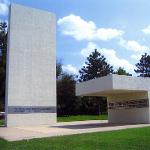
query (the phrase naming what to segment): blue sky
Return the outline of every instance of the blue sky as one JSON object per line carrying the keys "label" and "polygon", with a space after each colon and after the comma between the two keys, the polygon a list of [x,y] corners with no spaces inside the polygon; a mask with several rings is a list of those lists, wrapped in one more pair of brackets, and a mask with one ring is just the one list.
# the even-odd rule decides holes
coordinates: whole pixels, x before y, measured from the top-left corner
{"label": "blue sky", "polygon": [[[116,0],[112,1],[108,0],[88,0],[84,1],[80,0],[12,0],[11,2],[49,11],[55,13],[57,17],[57,58],[62,60],[63,64],[63,69],[70,73],[77,74],[79,69],[83,66],[87,56],[96,48],[104,55],[109,63],[114,66],[114,70],[120,67],[124,67],[127,71],[136,75],[134,72],[135,64],[139,61],[140,55],[146,53],[150,53],[150,0]],[[0,20],[7,20],[8,6],[10,1],[6,0],[0,0]]]}

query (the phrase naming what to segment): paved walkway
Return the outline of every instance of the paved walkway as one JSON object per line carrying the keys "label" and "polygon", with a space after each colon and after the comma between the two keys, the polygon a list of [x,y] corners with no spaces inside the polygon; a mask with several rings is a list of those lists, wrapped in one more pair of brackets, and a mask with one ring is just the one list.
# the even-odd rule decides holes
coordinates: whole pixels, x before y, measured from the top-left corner
{"label": "paved walkway", "polygon": [[95,120],[97,121],[86,121],[68,122],[58,123],[52,126],[47,126],[29,127],[18,127],[12,128],[0,127],[0,137],[9,141],[16,141],[25,139],[29,139],[46,137],[50,137],[66,135],[78,134],[85,133],[97,132],[108,131],[125,129],[129,128],[133,128],[150,126],[150,124],[137,124],[133,125],[117,124],[111,124],[106,121],[101,121]]}

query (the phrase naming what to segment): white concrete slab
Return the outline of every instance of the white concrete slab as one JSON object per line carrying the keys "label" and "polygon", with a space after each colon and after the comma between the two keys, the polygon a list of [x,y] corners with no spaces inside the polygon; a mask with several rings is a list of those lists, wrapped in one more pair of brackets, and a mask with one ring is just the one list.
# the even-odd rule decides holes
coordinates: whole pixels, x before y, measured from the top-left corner
{"label": "white concrete slab", "polygon": [[107,96],[120,93],[121,94],[126,93],[130,93],[145,92],[150,90],[150,78],[136,77],[121,75],[111,74],[100,78],[98,78],[83,82],[79,83],[76,84],[76,95],[79,96]]}

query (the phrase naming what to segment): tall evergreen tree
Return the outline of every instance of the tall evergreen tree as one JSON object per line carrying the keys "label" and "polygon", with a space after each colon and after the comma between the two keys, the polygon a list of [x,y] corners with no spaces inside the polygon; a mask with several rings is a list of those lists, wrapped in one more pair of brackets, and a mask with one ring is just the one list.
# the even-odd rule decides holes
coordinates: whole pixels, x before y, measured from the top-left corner
{"label": "tall evergreen tree", "polygon": [[144,55],[142,55],[140,60],[139,63],[136,64],[137,69],[134,70],[135,72],[139,74],[139,76],[144,77],[150,77],[150,54],[149,56],[146,52]]}
{"label": "tall evergreen tree", "polygon": [[[83,66],[79,72],[80,74],[79,82],[86,81],[100,77],[105,76],[109,74],[113,73],[113,67],[107,63],[106,58],[97,51],[97,49],[95,49],[89,56],[88,58],[87,56],[87,61],[85,62],[86,66]],[[100,97],[83,97],[82,99],[83,103],[82,106],[89,106],[86,109],[88,110],[86,111],[93,114],[97,114],[97,115],[103,112],[106,112],[107,110],[107,103],[106,98]],[[84,109],[86,108],[82,108]],[[96,111],[93,111],[94,110]]]}
{"label": "tall evergreen tree", "polygon": [[87,56],[87,61],[85,62],[86,66],[83,66],[79,72],[80,74],[80,78],[79,80],[80,82],[85,81],[96,78],[108,75],[109,74],[113,73],[113,67],[107,63],[106,58],[97,51],[97,49],[95,49],[94,52],[92,52],[89,56],[88,58]]}

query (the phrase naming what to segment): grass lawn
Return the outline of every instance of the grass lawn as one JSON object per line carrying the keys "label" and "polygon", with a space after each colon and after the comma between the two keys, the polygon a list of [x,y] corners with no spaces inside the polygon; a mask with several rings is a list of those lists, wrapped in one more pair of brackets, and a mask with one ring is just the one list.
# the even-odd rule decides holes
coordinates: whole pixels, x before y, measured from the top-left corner
{"label": "grass lawn", "polygon": [[93,120],[107,120],[107,116],[108,118],[107,114],[103,114],[101,115],[83,115],[69,116],[57,117],[57,121],[60,122],[65,122],[78,121]]}
{"label": "grass lawn", "polygon": [[3,150],[149,150],[150,148],[150,127],[146,127],[144,128],[128,129],[124,130],[107,132],[90,133],[86,134],[75,135],[58,137],[50,138],[34,139],[30,140],[26,140],[15,142],[8,142],[4,140],[0,140],[0,149]]}
{"label": "grass lawn", "polygon": [[3,126],[4,124],[4,120],[0,120],[0,126]]}

